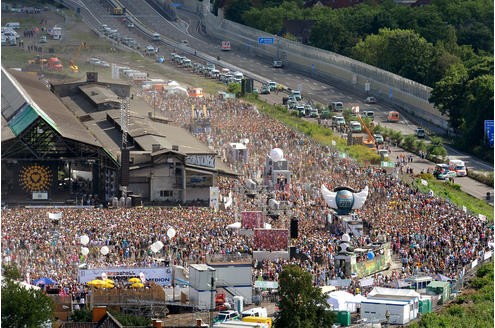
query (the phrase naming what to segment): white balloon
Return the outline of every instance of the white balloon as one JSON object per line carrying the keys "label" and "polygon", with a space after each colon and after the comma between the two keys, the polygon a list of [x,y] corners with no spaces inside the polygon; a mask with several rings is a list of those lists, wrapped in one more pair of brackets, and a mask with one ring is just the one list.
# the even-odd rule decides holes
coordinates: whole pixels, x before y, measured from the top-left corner
{"label": "white balloon", "polygon": [[169,238],[173,238],[176,234],[176,232],[174,228],[169,228],[167,231],[167,235]]}
{"label": "white balloon", "polygon": [[278,148],[275,148],[270,151],[270,156],[273,161],[278,161],[283,159],[284,157],[284,155],[282,149]]}
{"label": "white balloon", "polygon": [[81,247],[81,253],[86,256],[87,255],[89,254],[89,248],[85,247]]}
{"label": "white balloon", "polygon": [[87,245],[89,242],[89,237],[87,235],[83,235],[80,237],[80,241],[82,245]]}
{"label": "white balloon", "polygon": [[109,248],[107,246],[103,246],[100,251],[101,254],[103,255],[107,255],[109,252]]}

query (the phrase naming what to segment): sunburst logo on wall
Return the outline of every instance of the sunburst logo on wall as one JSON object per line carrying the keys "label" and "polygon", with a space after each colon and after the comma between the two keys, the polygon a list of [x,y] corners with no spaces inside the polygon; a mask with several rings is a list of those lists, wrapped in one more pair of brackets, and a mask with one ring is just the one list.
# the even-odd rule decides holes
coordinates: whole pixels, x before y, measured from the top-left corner
{"label": "sunburst logo on wall", "polygon": [[24,166],[21,170],[19,176],[20,184],[23,189],[28,192],[43,191],[47,190],[51,184],[52,180],[52,174],[49,168],[45,166],[43,166],[36,164],[32,164],[34,165]]}

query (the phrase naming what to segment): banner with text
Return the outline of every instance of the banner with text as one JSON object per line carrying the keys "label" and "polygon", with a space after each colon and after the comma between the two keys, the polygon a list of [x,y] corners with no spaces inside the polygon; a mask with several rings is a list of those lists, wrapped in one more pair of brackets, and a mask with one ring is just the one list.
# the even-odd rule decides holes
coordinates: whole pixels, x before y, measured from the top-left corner
{"label": "banner with text", "polygon": [[95,279],[102,279],[102,274],[105,273],[109,279],[115,280],[119,279],[127,279],[133,277],[140,277],[140,273],[144,274],[146,281],[152,281],[159,285],[166,286],[172,286],[172,270],[170,267],[144,268],[135,267],[137,268],[109,268],[87,269],[79,269],[78,276],[79,283],[86,283]]}

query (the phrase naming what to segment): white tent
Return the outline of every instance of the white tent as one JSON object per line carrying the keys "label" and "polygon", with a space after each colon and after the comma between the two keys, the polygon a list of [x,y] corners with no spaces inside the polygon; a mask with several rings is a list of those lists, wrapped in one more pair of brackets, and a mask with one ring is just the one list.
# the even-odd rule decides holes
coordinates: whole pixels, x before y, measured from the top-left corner
{"label": "white tent", "polygon": [[188,96],[189,95],[187,89],[184,88],[179,86],[172,86],[174,87],[169,87],[165,90],[167,94],[176,94]]}
{"label": "white tent", "polygon": [[344,311],[356,312],[356,304],[354,301],[354,295],[345,291],[336,291],[328,294],[329,298],[328,297],[327,302],[333,309],[333,310]]}
{"label": "white tent", "polygon": [[235,223],[227,225],[227,229],[240,229],[242,225],[241,222],[235,222]]}
{"label": "white tent", "polygon": [[[19,281],[13,280],[15,284],[16,284],[24,288],[25,289],[30,290],[28,289],[40,290],[41,288],[37,286],[29,284],[29,283],[23,281]],[[2,286],[5,280],[6,279],[2,276],[1,275],[0,280],[2,282]]]}
{"label": "white tent", "polygon": [[367,300],[367,298],[360,294],[358,294],[354,296],[354,301],[352,302],[357,303],[359,304],[362,303],[362,302]]}

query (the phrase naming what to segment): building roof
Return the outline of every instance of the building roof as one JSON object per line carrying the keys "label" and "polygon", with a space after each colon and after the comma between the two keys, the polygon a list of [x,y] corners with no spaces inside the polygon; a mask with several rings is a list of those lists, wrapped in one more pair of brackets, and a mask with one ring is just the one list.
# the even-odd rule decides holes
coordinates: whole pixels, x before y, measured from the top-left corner
{"label": "building roof", "polygon": [[114,92],[108,88],[103,87],[98,84],[87,84],[79,86],[79,89],[85,94],[96,104],[100,104],[110,102],[119,102],[118,96]]}
{"label": "building roof", "polygon": [[443,288],[451,286],[449,285],[451,284],[447,281],[431,281],[427,286],[427,288]]}
{"label": "building roof", "polygon": [[376,287],[368,294],[368,298],[381,298],[394,299],[392,298],[396,297],[399,299],[408,298],[419,298],[420,294],[413,290],[405,289],[397,289],[380,287]]}
{"label": "building roof", "polygon": [[[48,90],[46,85],[33,74],[14,70],[7,70],[2,67],[2,115],[5,120],[6,125],[12,132],[14,136],[17,136],[30,126],[30,124],[40,117],[45,121],[56,131],[63,137],[74,140],[93,145],[100,146],[100,144],[96,139],[84,126],[63,104],[58,97]],[[2,131],[2,141],[12,137],[10,133]],[[2,127],[4,127],[4,122],[2,119]]]}

